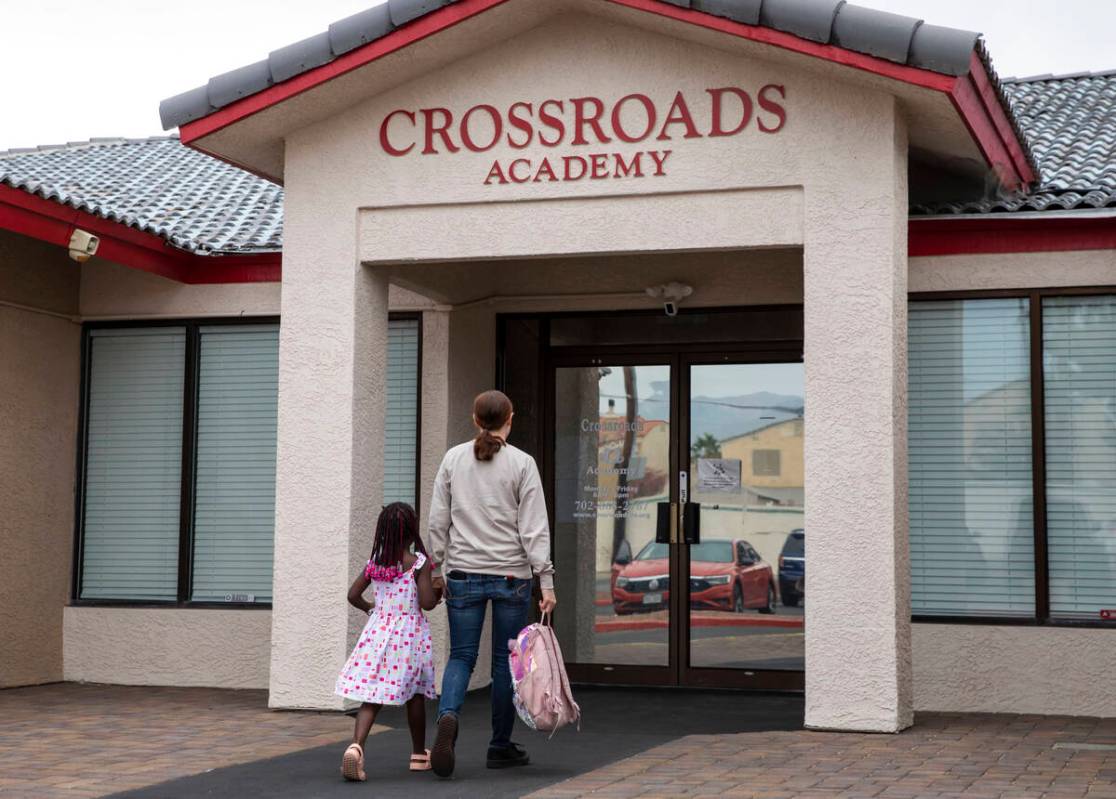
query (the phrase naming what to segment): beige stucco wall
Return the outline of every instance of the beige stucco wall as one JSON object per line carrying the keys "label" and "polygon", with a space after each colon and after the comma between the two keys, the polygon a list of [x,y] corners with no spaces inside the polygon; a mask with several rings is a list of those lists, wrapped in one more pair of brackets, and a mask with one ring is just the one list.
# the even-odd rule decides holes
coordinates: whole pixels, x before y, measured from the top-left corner
{"label": "beige stucco wall", "polygon": [[[916,710],[1066,714],[1116,716],[1116,701],[1109,686],[1115,640],[1111,630],[975,625],[915,624],[913,654]],[[910,288],[911,292],[1097,286],[1116,286],[1116,251],[1091,251],[928,257],[910,259]]]}
{"label": "beige stucco wall", "polygon": [[0,547],[0,688],[62,680],[63,608],[69,596],[73,519],[74,458],[78,401],[80,326],[68,316],[77,312],[78,270],[61,249],[5,232],[0,233]]}
{"label": "beige stucco wall", "polygon": [[[804,246],[787,279],[806,298],[808,466],[814,552],[823,551],[807,613],[807,723],[820,727],[895,730],[910,721],[905,515],[904,417],[906,137],[897,103],[885,93],[742,55],[727,41],[723,50],[580,15],[553,18],[510,40],[488,37],[482,51],[286,137],[287,212],[280,403],[280,456],[277,575],[299,568],[298,582],[277,583],[271,684],[273,705],[333,707],[332,680],[351,640],[334,620],[354,563],[351,551],[366,548],[369,517],[352,495],[353,480],[375,477],[362,471],[364,439],[379,436],[379,384],[366,370],[379,339],[360,324],[383,324],[377,274],[389,273],[412,288],[447,289],[442,273],[448,260],[523,257],[522,268],[561,283],[562,265],[538,256]],[[566,154],[539,147],[391,158],[374,146],[380,120],[394,108],[450,107],[458,114],[479,101],[506,108],[513,101],[593,95],[612,100],[640,90],[665,103],[681,88],[699,116],[708,113],[708,86],[742,85],[754,91],[768,82],[787,86],[787,125],[779,134],[673,141],[670,174],[655,179],[484,186],[493,159]],[[448,438],[468,436],[467,401],[492,380],[493,307],[481,304],[450,313]],[[701,289],[713,278],[693,264],[675,275]],[[439,299],[455,303],[489,296],[460,285]],[[870,478],[846,473],[851,461],[880,463]],[[648,284],[633,274],[623,290],[633,297]],[[333,419],[338,429],[319,430],[307,415]],[[748,302],[746,290],[721,298],[722,303]],[[655,145],[613,145],[606,148],[629,153]],[[593,279],[580,281],[575,293],[593,294]],[[477,281],[489,280],[482,264],[473,264]],[[848,418],[859,419],[855,432],[846,432]],[[354,259],[373,266],[353,272]],[[328,464],[313,449],[330,451]],[[850,584],[851,572],[867,576]]]}
{"label": "beige stucco wall", "polygon": [[921,257],[909,259],[910,292],[1059,287],[1106,286],[1116,285],[1116,250]]}
{"label": "beige stucco wall", "polygon": [[182,283],[153,274],[99,259],[93,259],[82,267],[80,306],[82,316],[88,319],[98,319],[162,317],[224,317],[278,315],[280,308],[280,283],[208,284],[194,285]]}
{"label": "beige stucco wall", "polygon": [[265,609],[211,609],[67,607],[65,611],[65,631],[64,676],[66,680],[135,685],[197,686],[231,688],[266,688],[268,684],[271,612]]}
{"label": "beige stucco wall", "polygon": [[1116,717],[1116,696],[1110,688],[1115,640],[1113,630],[972,625],[915,624],[914,633],[915,706],[920,711],[1023,713]]}

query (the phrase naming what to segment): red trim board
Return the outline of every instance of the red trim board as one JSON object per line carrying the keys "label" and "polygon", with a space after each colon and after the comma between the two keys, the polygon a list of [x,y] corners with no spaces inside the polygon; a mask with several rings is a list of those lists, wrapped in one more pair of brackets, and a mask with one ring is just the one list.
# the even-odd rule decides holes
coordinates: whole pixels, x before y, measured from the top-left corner
{"label": "red trim board", "polygon": [[[982,61],[974,52],[969,74],[957,78],[818,43],[768,28],[750,25],[655,0],[604,0],[611,3],[803,54],[949,95],[953,103],[992,168],[1007,188],[1014,189],[1035,179],[1018,138],[1003,111]],[[343,55],[330,62],[225,106],[202,118],[180,126],[181,143],[199,147],[196,141],[240,120],[433,35],[504,3],[508,0],[461,0],[425,15],[379,39]]]}
{"label": "red trim board", "polygon": [[68,248],[71,234],[77,228],[96,234],[100,240],[97,257],[188,284],[215,283],[278,282],[281,278],[281,253],[244,255],[204,256],[175,249],[158,236],[66,206],[10,186],[0,185],[0,228]]}
{"label": "red trim board", "polygon": [[1055,212],[1046,212],[1049,218],[1014,219],[1005,214],[1003,218],[989,217],[960,217],[952,219],[911,220],[908,225],[908,257],[1010,253],[1079,251],[1116,249],[1116,216],[1087,219],[1079,217],[1058,219]]}

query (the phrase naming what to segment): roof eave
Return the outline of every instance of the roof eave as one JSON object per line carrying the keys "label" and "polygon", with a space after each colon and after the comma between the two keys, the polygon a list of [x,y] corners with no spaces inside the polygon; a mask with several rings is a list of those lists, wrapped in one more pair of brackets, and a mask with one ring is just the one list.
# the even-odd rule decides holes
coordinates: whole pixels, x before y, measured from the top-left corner
{"label": "roof eave", "polygon": [[[743,22],[661,0],[603,0],[610,3],[806,55],[947,95],[1004,189],[1012,192],[1033,184],[1037,175],[1030,157],[979,48],[972,50],[968,72],[952,75],[822,43],[768,27]],[[223,154],[207,149],[202,139],[272,106],[429,37],[502,4],[509,0],[459,0],[416,18],[378,38],[317,66],[245,96],[180,127],[181,142],[221,159]],[[279,183],[282,175],[262,175]]]}
{"label": "roof eave", "polygon": [[271,282],[281,280],[281,252],[209,255],[188,252],[174,247],[161,237],[63,204],[11,186],[0,184],[0,228],[66,248],[75,229],[80,229],[97,235],[100,241],[96,257],[187,284]]}

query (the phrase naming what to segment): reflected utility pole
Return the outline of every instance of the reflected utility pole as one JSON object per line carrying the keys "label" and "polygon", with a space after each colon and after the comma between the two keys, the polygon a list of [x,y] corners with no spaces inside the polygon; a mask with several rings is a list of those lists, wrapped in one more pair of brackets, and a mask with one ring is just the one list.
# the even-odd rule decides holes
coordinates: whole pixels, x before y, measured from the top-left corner
{"label": "reflected utility pole", "polygon": [[635,368],[631,366],[622,367],[626,407],[621,459],[617,466],[619,471],[617,477],[617,494],[613,519],[613,534],[612,557],[614,560],[621,544],[626,538],[626,523],[628,511],[628,474],[636,437],[635,426],[637,415]]}

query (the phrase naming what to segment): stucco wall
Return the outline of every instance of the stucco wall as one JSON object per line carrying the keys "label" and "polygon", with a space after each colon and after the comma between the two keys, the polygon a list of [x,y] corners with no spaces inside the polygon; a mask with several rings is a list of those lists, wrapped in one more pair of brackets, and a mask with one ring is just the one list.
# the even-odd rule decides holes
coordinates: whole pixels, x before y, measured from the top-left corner
{"label": "stucco wall", "polygon": [[[1116,716],[1116,701],[1109,685],[1116,638],[1111,630],[972,625],[916,624],[914,630],[915,707],[919,710],[1068,714]],[[1116,250],[912,258],[910,262],[910,290],[914,292],[1116,285]]]}
{"label": "stucco wall", "polygon": [[1113,654],[1116,649],[1116,632],[1110,630],[971,625],[914,624],[915,709],[929,711],[1059,714],[1116,717],[1116,695],[1111,689]]}
{"label": "stucco wall", "polygon": [[922,257],[909,259],[910,291],[914,292],[1017,288],[1068,287],[1116,285],[1116,250],[1096,250],[1089,251]]}
{"label": "stucco wall", "polygon": [[[563,267],[538,256],[804,246],[804,271],[796,261],[789,279],[802,288],[807,311],[807,465],[815,544],[827,553],[813,578],[828,601],[808,604],[808,717],[814,726],[895,730],[908,722],[905,494],[903,375],[906,280],[906,136],[895,98],[868,87],[745,56],[727,40],[717,49],[583,15],[546,19],[538,27],[412,81],[287,137],[288,247],[284,260],[284,327],[280,425],[280,491],[277,560],[296,555],[299,567],[320,578],[314,592],[294,585],[284,601],[278,584],[274,629],[292,637],[308,617],[319,622],[311,641],[276,645],[272,673],[273,703],[289,706],[330,706],[328,675],[316,664],[343,657],[347,644],[336,627],[323,622],[350,576],[342,541],[356,539],[360,512],[350,493],[364,436],[377,436],[377,423],[362,414],[374,406],[379,387],[368,381],[369,400],[354,414],[354,385],[362,385],[376,338],[354,336],[348,325],[359,314],[377,324],[377,296],[365,274],[351,275],[353,255],[374,275],[389,271],[412,288],[446,288],[433,261],[523,257],[523,268],[562,282]],[[501,143],[489,152],[390,157],[375,146],[380,121],[395,108],[449,107],[459,115],[476,102],[506,108],[514,102],[592,95],[611,101],[638,90],[666,103],[681,88],[700,117],[709,113],[709,86],[741,85],[756,93],[766,83],[786,85],[787,124],[776,136],[752,129],[742,137],[688,139],[675,135],[668,175],[639,179],[484,186],[493,159],[558,157],[578,149],[549,150],[535,142],[518,151]],[[448,437],[454,441],[469,435],[467,401],[492,380],[492,307],[453,310],[450,320]],[[312,407],[340,424],[328,437],[333,458],[312,476],[307,471],[311,437],[293,421]],[[858,458],[882,465],[871,479],[849,479],[845,465]],[[693,264],[675,277],[703,288],[711,277]],[[324,375],[314,363],[361,364],[352,374]],[[629,153],[661,146],[650,141],[604,148]],[[648,284],[634,271],[625,290],[636,295]],[[736,294],[723,296],[724,304],[748,302],[745,280]],[[303,536],[301,548],[285,550],[282,537]],[[591,275],[576,290],[587,295],[598,289]],[[280,661],[300,682],[276,678]],[[869,575],[862,584],[849,586],[850,570]],[[487,295],[448,293],[454,302]],[[855,433],[844,433],[850,416],[859,420]],[[491,274],[475,263],[478,282]]]}
{"label": "stucco wall", "polygon": [[248,315],[278,315],[280,308],[280,283],[211,284],[193,285],[181,283],[153,274],[99,259],[93,259],[82,267],[80,306],[82,317],[94,319],[111,318],[243,316]]}
{"label": "stucco wall", "polygon": [[[0,232],[0,547],[0,688],[62,680],[63,608],[69,595],[72,536],[74,460],[78,396],[80,326],[65,316],[77,312],[78,270],[61,249]],[[24,310],[5,303],[45,310]]]}
{"label": "stucco wall", "polygon": [[135,685],[201,686],[231,688],[266,688],[268,684],[271,612],[264,609],[249,610],[67,607],[65,611],[65,633],[64,676],[66,680]]}

